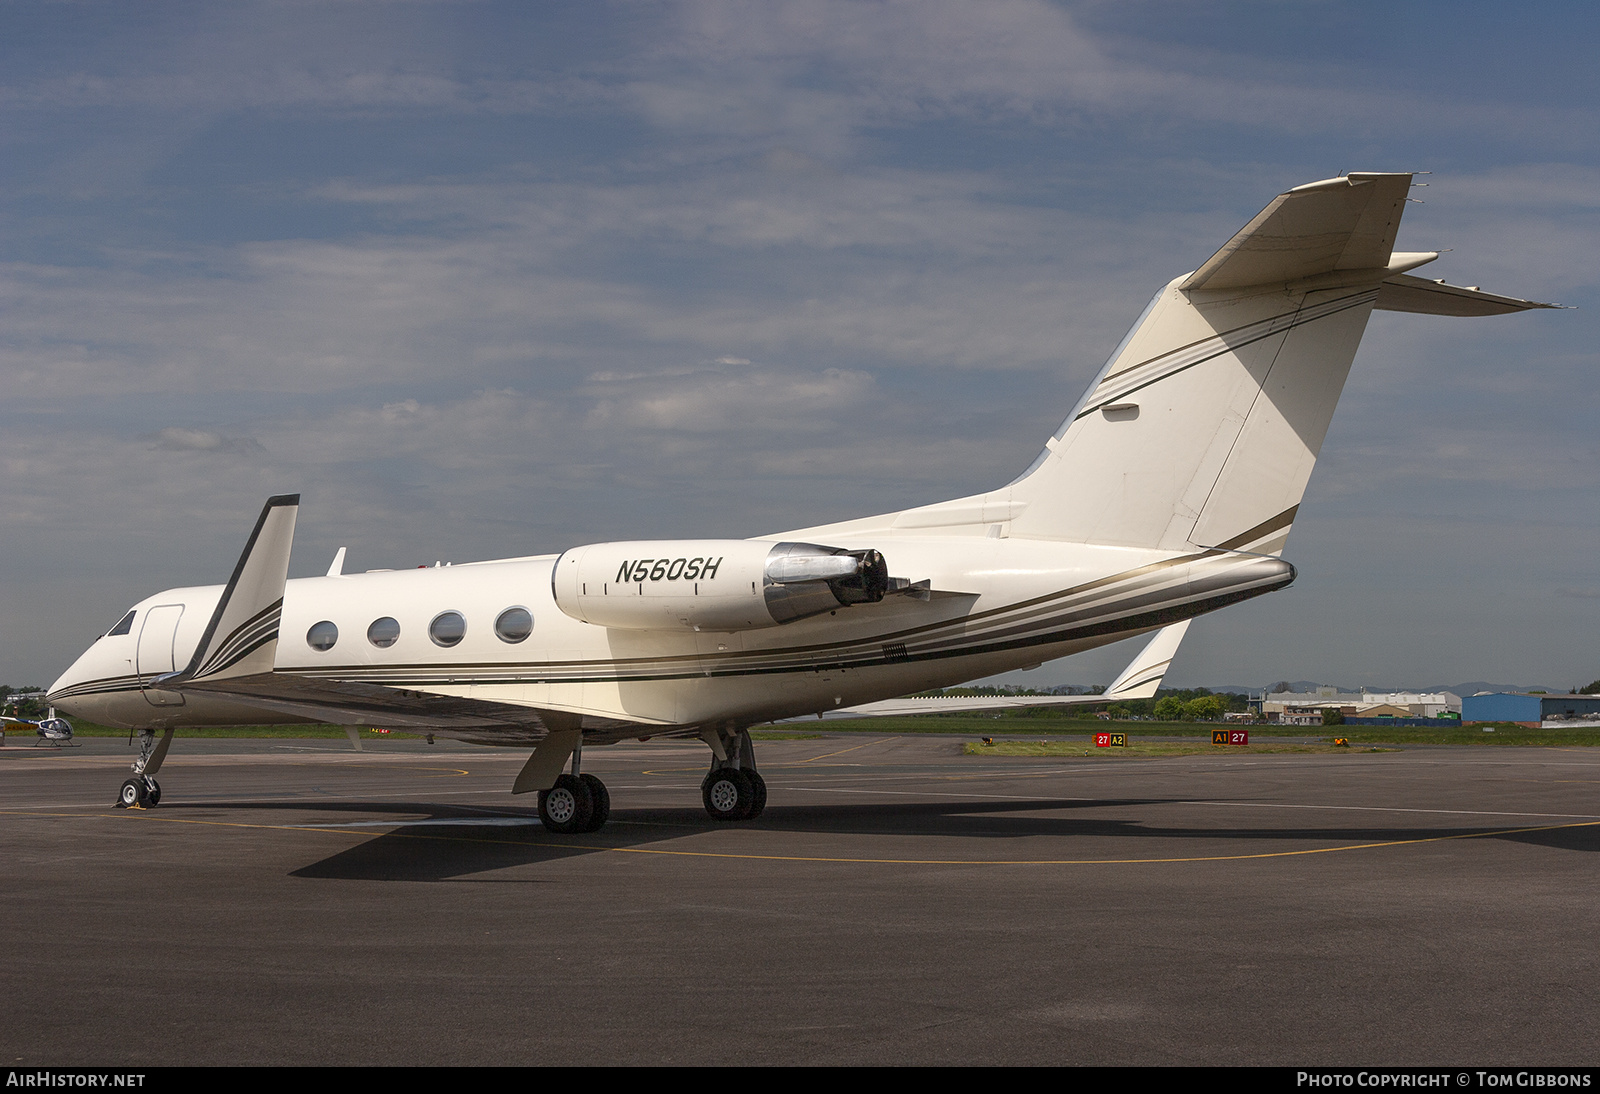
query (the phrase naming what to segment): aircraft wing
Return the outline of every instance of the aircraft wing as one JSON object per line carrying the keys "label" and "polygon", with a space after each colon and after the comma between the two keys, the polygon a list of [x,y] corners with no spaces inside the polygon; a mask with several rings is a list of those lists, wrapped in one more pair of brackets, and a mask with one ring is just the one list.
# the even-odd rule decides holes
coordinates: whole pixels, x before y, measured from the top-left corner
{"label": "aircraft wing", "polygon": [[1090,704],[1105,704],[1124,700],[1153,698],[1192,620],[1185,620],[1161,629],[1102,695],[1008,696],[912,696],[857,705],[823,712],[818,716],[784,720],[789,721],[826,720],[950,713],[977,712],[1035,707],[1059,707]]}
{"label": "aircraft wing", "polygon": [[515,705],[432,694],[366,683],[306,677],[288,673],[265,672],[222,680],[202,680],[168,686],[181,691],[204,695],[329,724],[374,726],[421,731],[438,730],[516,730],[531,740],[542,738],[548,730],[536,709]]}
{"label": "aircraft wing", "polygon": [[279,495],[268,499],[189,663],[183,669],[156,678],[151,684],[163,690],[208,695],[267,710],[334,724],[381,726],[391,728],[529,728],[543,737],[543,724],[537,713],[527,708],[437,696],[376,685],[298,676],[272,672],[299,495]]}
{"label": "aircraft wing", "polygon": [[[577,723],[577,715],[507,703],[359,682],[273,671],[288,564],[299,500],[297,494],[269,498],[187,667],[156,678],[151,685],[162,690],[201,695],[318,722],[438,733],[498,744],[537,742]],[[587,714],[582,715],[586,729],[636,732],[643,723]]]}
{"label": "aircraft wing", "polygon": [[484,699],[448,695],[363,682],[304,676],[286,672],[264,672],[244,676],[163,684],[166,688],[326,724],[375,727],[418,733],[431,733],[493,745],[536,744],[554,732],[582,723],[587,740],[595,741],[617,740],[645,733],[660,735],[693,731],[693,727],[620,719],[599,713],[558,711]]}

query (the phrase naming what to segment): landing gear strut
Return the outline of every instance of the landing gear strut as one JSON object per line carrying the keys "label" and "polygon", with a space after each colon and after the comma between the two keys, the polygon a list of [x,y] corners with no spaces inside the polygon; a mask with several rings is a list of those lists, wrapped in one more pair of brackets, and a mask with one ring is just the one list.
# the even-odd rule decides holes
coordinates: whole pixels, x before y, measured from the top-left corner
{"label": "landing gear strut", "polygon": [[547,830],[561,834],[594,832],[603,827],[609,817],[610,806],[609,793],[602,781],[592,774],[581,773],[581,742],[572,750],[572,772],[560,774],[550,789],[540,791],[538,795],[538,810],[541,821]]}
{"label": "landing gear strut", "polygon": [[161,788],[153,776],[161,766],[173,736],[173,729],[167,728],[158,744],[153,729],[140,729],[140,754],[131,767],[135,776],[123,782],[118,795],[117,806],[125,808],[152,808],[158,805],[161,799]]}
{"label": "landing gear strut", "polygon": [[767,789],[763,778],[756,769],[753,746],[746,730],[734,734],[718,731],[716,742],[723,747],[719,750],[715,748],[711,768],[702,784],[702,797],[705,810],[714,820],[725,821],[754,819],[763,813],[767,799]]}

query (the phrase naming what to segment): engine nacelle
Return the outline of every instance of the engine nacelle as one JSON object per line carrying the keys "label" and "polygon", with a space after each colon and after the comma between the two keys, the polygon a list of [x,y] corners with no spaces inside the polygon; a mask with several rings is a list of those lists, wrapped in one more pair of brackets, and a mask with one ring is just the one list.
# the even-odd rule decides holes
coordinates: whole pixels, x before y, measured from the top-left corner
{"label": "engine nacelle", "polygon": [[877,550],[847,550],[811,544],[735,540],[608,542],[571,549],[558,558],[551,574],[555,604],[569,617],[601,626],[634,629],[683,629],[732,631],[775,626],[853,604],[878,602],[889,588],[887,565]]}

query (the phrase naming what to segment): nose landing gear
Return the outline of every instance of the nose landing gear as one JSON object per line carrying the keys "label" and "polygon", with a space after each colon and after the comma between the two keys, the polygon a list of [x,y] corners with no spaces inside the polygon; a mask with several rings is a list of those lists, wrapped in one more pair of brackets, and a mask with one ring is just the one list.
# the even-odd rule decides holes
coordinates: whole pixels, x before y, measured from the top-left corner
{"label": "nose landing gear", "polygon": [[140,756],[132,765],[134,776],[126,780],[120,788],[116,805],[120,808],[152,808],[158,805],[161,799],[161,789],[153,776],[160,768],[172,739],[174,730],[167,728],[158,744],[153,729],[140,730]]}
{"label": "nose landing gear", "polygon": [[125,781],[119,792],[117,806],[124,808],[153,808],[159,804],[161,797],[161,788],[154,778],[143,776],[136,776]]}

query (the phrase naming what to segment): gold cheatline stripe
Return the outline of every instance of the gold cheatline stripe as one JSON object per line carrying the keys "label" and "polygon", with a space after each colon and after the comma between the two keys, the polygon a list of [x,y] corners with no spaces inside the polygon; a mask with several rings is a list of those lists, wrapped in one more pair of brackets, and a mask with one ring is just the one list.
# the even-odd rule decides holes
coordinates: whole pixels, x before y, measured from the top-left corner
{"label": "gold cheatline stripe", "polygon": [[[1195,351],[1202,356],[1187,355],[1162,361],[1181,351],[1170,351],[1116,374],[1118,378],[1129,377],[1113,386],[1108,376],[1096,389],[1089,405],[1075,417],[1074,421],[1084,418],[1111,401],[1125,397],[1172,376],[1241,348],[1376,299],[1376,289],[1327,302],[1264,322],[1278,322],[1292,316],[1292,320],[1280,326],[1254,331],[1231,342],[1221,336],[1206,340],[1204,349]],[[1158,363],[1160,367],[1151,368],[1149,377],[1130,377],[1130,373]]]}
{"label": "gold cheatline stripe", "polygon": [[[824,644],[752,651],[718,659],[718,675],[802,670],[810,664],[807,655],[821,652],[837,663],[881,660],[881,645],[886,639],[922,637],[917,654],[960,652],[982,653],[997,642],[1012,642],[1031,635],[1050,635],[1075,626],[1099,626],[1131,611],[1114,599],[1083,602],[1088,593],[1119,583],[1132,586],[1112,595],[1144,597],[1158,591],[1158,582],[1137,580],[1154,577],[1161,571],[1223,553],[1230,548],[1212,548],[1150,564],[981,613],[860,639],[846,646]],[[641,674],[671,673],[675,664],[686,666],[682,675],[702,676],[702,654],[595,662],[579,661],[509,664],[498,662],[372,666],[348,665],[306,670],[284,669],[285,674],[310,681],[327,680],[385,687],[425,686],[441,683],[516,683],[533,677],[542,683],[564,684],[593,680],[595,670],[612,673],[619,680],[639,679]],[[88,681],[59,693],[65,696],[141,689],[137,686],[106,687],[107,681]],[[1296,506],[1258,527],[1292,521]],[[279,697],[327,705],[327,695]],[[229,665],[208,666],[196,678],[205,678]],[[979,634],[970,633],[974,620],[989,624]],[[1138,605],[1141,610],[1160,611],[1160,603]],[[473,674],[474,680],[460,681],[462,674]],[[1072,606],[1061,602],[1075,599],[1081,602]]]}
{"label": "gold cheatline stripe", "polygon": [[1236,550],[1245,544],[1292,524],[1297,514],[1298,503],[1276,516],[1217,545],[1217,549],[1226,550]]}

